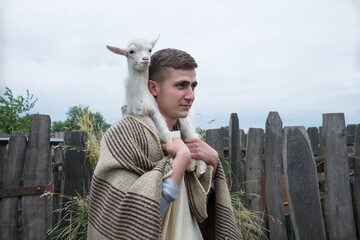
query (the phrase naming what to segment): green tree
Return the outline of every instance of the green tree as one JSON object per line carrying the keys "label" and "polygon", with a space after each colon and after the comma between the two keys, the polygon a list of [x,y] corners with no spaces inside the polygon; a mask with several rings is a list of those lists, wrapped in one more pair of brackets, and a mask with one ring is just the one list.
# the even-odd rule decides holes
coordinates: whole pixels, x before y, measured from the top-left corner
{"label": "green tree", "polygon": [[[7,86],[4,94],[0,96],[0,132],[4,132],[10,134],[13,132],[20,132],[25,134],[29,131],[29,127],[31,119],[33,115],[25,112],[27,112],[34,107],[35,104],[38,99],[34,99],[34,96],[27,91],[26,97],[20,96],[14,97],[12,92]],[[23,115],[25,113],[27,114]]]}
{"label": "green tree", "polygon": [[74,106],[69,108],[68,112],[66,113],[67,117],[68,118],[64,121],[54,121],[52,124],[52,131],[70,131],[79,130],[80,128],[78,124],[77,125],[78,119],[79,119],[83,118],[85,114],[89,113],[89,118],[94,120],[93,127],[94,125],[94,131],[99,131],[100,129],[103,131],[110,127],[110,124],[106,123],[104,118],[103,117],[99,112],[93,113],[90,111],[88,106],[84,107],[83,108],[80,104],[79,106]]}

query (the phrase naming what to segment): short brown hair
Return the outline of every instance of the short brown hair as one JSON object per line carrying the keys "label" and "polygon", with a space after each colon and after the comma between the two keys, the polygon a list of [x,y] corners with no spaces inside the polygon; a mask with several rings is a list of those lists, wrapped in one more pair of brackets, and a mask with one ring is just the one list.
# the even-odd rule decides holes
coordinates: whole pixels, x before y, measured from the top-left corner
{"label": "short brown hair", "polygon": [[187,70],[191,70],[197,68],[198,66],[195,60],[191,55],[184,51],[176,49],[166,48],[168,49],[163,49],[156,52],[152,55],[150,64],[149,69],[149,79],[153,80],[161,84],[165,78],[167,73],[167,67],[171,67],[175,69]]}

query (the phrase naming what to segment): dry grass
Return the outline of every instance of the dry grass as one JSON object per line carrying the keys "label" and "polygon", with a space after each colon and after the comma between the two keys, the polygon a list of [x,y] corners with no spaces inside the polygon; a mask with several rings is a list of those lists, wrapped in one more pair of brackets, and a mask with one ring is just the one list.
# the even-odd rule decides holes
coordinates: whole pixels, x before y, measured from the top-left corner
{"label": "dry grass", "polygon": [[65,198],[66,202],[63,208],[54,211],[62,212],[60,213],[64,216],[49,230],[48,229],[47,235],[52,239],[63,239],[80,240],[87,239],[88,216],[89,204],[89,195],[81,196],[69,196],[60,194],[59,197]]}
{"label": "dry grass", "polygon": [[230,193],[234,216],[237,224],[243,236],[243,239],[252,240],[258,239],[262,237],[266,239],[266,234],[265,234],[267,230],[262,227],[263,219],[263,215],[252,211],[246,208],[243,203],[244,195],[246,195],[242,192]]}
{"label": "dry grass", "polygon": [[[86,152],[88,157],[90,161],[91,166],[96,166],[97,162],[98,162],[100,149],[99,140],[103,135],[103,131],[101,130],[96,134],[98,135],[95,134],[94,129],[96,125],[96,121],[94,116],[93,115],[92,116],[90,111],[85,111],[80,114],[77,117],[76,121],[76,125],[80,127],[79,131],[85,131],[87,134],[88,138],[87,143],[87,147]],[[100,126],[99,129],[102,129],[102,126]]]}

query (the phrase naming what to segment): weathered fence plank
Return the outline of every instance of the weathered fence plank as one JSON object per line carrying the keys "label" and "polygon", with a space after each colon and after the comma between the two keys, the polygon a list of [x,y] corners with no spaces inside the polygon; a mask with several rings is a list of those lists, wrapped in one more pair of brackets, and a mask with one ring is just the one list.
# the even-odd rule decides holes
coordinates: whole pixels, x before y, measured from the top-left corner
{"label": "weathered fence plank", "polygon": [[320,152],[320,156],[322,156],[323,158],[324,154],[323,141],[322,134],[323,128],[321,125],[319,128],[319,136]]}
{"label": "weathered fence plank", "polygon": [[307,239],[311,240],[316,239],[326,239],[326,237],[321,209],[316,167],[315,162],[308,135],[304,127],[285,127],[284,132],[283,157],[284,174],[290,211],[290,215],[296,239]]}
{"label": "weathered fence plank", "polygon": [[[0,190],[2,187],[2,182],[4,173],[4,169],[6,158],[6,145],[0,145]],[[4,133],[0,133],[0,137],[8,137],[8,134]],[[1,202],[1,198],[0,200]]]}
{"label": "weathered fence plank", "polygon": [[[46,115],[39,115],[37,114],[33,116],[30,124],[30,128],[28,142],[25,154],[25,158],[23,175],[24,181],[24,187],[46,185],[51,183],[51,160],[50,137],[50,117]],[[50,228],[52,223],[51,219],[52,203],[52,199],[46,197],[40,198],[40,195],[28,195],[26,196],[22,196],[22,205],[23,239],[43,239],[46,235],[46,231]]]}
{"label": "weathered fence plank", "polygon": [[232,192],[236,192],[240,191],[241,187],[242,178],[241,171],[241,160],[242,160],[240,148],[240,141],[239,122],[238,117],[236,113],[232,113],[230,118],[229,129],[229,160],[231,167],[231,174],[230,178],[231,186],[231,190]]}
{"label": "weathered fence plank", "polygon": [[[246,204],[249,209],[253,210],[257,213],[260,218],[263,217],[264,212],[263,197],[263,181],[262,177],[264,173],[263,159],[264,141],[264,130],[257,128],[250,128],[248,132],[247,150],[246,154],[245,173],[245,185],[247,195],[246,196]],[[259,222],[260,225],[264,227],[264,222]],[[249,195],[250,194],[255,194],[259,196]]]}
{"label": "weathered fence plank", "polygon": [[[21,177],[23,172],[23,168],[25,156],[25,152],[27,141],[26,137],[19,133],[13,133],[9,139],[8,148],[8,159],[5,165],[4,179],[3,184],[3,189],[12,189],[20,187]],[[0,239],[17,239],[18,215],[18,203],[19,197],[15,196],[13,197],[3,198],[0,204]]]}
{"label": "weathered fence plank", "polygon": [[318,128],[314,127],[309,127],[307,130],[308,136],[309,136],[312,149],[314,156],[320,156],[319,139],[319,137]]}
{"label": "weathered fence plank", "polygon": [[79,193],[82,197],[85,192],[89,192],[90,186],[90,166],[89,159],[87,159],[86,154],[85,147],[86,149],[87,134],[86,132],[78,131],[74,131],[65,133],[64,139],[65,149],[65,156],[62,169],[64,178],[64,194],[72,196],[77,196]]}
{"label": "weathered fence plank", "polygon": [[276,112],[270,112],[266,121],[264,152],[265,173],[266,179],[266,202],[269,227],[269,239],[275,240],[278,239],[286,239],[286,228],[284,210],[282,186],[282,177],[283,173],[282,166],[282,139],[283,135],[282,122],[278,113]]}
{"label": "weathered fence plank", "polygon": [[355,139],[354,143],[355,147],[354,152],[354,160],[355,158],[354,165],[355,178],[354,189],[355,207],[357,219],[357,224],[356,228],[360,230],[360,124],[358,124],[356,128]]}
{"label": "weathered fence plank", "polygon": [[211,129],[206,131],[206,143],[217,151],[226,176],[227,178],[229,175],[228,170],[228,166],[229,165],[224,162],[225,158],[224,153],[224,147],[228,148],[229,147],[224,145],[224,142],[228,142],[223,140],[228,137],[228,129]]}
{"label": "weathered fence plank", "polygon": [[245,133],[243,129],[240,129],[240,148],[243,149],[241,148],[246,148],[246,146]]}
{"label": "weathered fence plank", "polygon": [[354,124],[350,124],[346,126],[346,131],[347,141],[347,145],[353,145],[355,141],[355,135],[357,126]]}
{"label": "weathered fence plank", "polygon": [[[53,176],[54,188],[54,192],[57,193],[63,194],[64,192],[64,183],[62,167],[64,160],[64,151],[63,147],[59,146],[54,149],[54,163]],[[60,194],[57,194],[53,196],[53,206],[54,210],[60,209],[62,205],[62,200],[64,199],[58,195]],[[57,211],[56,210],[53,214],[53,224],[57,223],[61,218],[61,212]]]}
{"label": "weathered fence plank", "polygon": [[330,239],[356,239],[356,234],[354,221],[350,187],[349,168],[347,148],[347,141],[344,114],[340,113],[336,114],[323,114],[323,128],[322,133],[325,168],[325,178],[326,182],[324,203],[325,205],[325,212],[326,224]]}

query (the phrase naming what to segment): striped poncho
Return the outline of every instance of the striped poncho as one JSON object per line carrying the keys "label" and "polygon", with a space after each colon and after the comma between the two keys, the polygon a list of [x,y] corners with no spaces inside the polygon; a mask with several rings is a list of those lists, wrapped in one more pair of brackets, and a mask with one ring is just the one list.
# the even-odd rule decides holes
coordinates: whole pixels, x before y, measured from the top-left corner
{"label": "striped poncho", "polygon": [[[88,239],[159,239],[161,235],[161,227],[160,204],[162,185],[162,180],[171,175],[172,171],[170,157],[164,156],[159,139],[151,127],[147,124],[145,118],[138,116],[127,116],[108,130],[101,141],[100,158],[94,173],[91,186],[88,231]],[[203,223],[204,239],[243,239],[235,223],[225,177],[221,164],[219,163],[216,174],[216,191],[208,197],[211,181],[211,170],[208,171],[198,179],[194,173],[185,172],[185,182],[187,190],[190,210],[199,223]]]}

